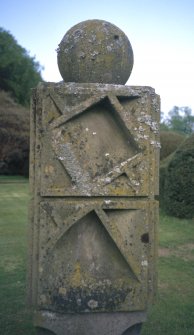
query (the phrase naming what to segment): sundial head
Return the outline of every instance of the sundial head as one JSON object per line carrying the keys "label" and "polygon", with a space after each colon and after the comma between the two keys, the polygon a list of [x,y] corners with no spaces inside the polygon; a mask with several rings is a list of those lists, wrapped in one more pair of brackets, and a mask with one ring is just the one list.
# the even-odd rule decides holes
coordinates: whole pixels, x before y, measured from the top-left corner
{"label": "sundial head", "polygon": [[100,20],[86,20],[74,26],[65,34],[58,47],[58,67],[64,82],[95,83],[119,84],[124,85],[127,81],[131,73],[133,65],[133,51],[129,40],[122,30],[121,30],[116,26],[106,21]]}

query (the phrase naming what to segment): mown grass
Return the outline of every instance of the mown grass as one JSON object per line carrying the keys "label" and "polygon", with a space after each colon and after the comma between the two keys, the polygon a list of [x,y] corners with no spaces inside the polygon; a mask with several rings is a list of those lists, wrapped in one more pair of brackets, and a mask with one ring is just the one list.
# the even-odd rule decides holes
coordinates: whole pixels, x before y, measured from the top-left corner
{"label": "mown grass", "polygon": [[33,335],[34,331],[32,325],[32,315],[27,311],[26,304],[26,275],[27,253],[27,224],[28,192],[28,184],[27,179],[19,177],[6,178],[1,177],[0,180],[0,253],[0,261],[0,334],[5,335]]}
{"label": "mown grass", "polygon": [[155,304],[151,309],[148,315],[148,321],[143,328],[142,335],[193,335],[194,333],[194,220],[181,220],[173,217],[169,217],[161,212],[160,215],[160,227],[159,231],[160,241],[158,269],[158,296]]}
{"label": "mown grass", "polygon": [[[148,314],[148,320],[143,327],[142,335],[194,335],[194,220],[180,220],[175,218],[171,218],[162,213],[160,214],[160,255],[158,265],[158,273],[159,277],[158,288],[158,296],[155,304],[150,310]],[[27,222],[28,194],[28,183],[26,179],[20,178],[4,178],[0,177],[0,184],[0,263],[0,334],[5,335],[35,335],[32,323],[32,316],[26,306],[26,275],[27,253]]]}

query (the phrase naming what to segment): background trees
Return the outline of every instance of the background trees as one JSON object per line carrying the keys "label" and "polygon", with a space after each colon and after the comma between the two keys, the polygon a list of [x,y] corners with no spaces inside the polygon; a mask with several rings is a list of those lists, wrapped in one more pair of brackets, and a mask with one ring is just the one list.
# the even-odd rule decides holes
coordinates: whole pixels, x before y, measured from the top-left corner
{"label": "background trees", "polygon": [[180,107],[174,106],[172,110],[168,112],[168,117],[164,119],[164,114],[162,114],[161,129],[162,130],[169,130],[188,135],[192,134],[193,131],[194,133],[194,115],[192,115],[192,110],[188,107]]}
{"label": "background trees", "polygon": [[30,56],[26,49],[19,45],[11,33],[0,27],[0,144],[0,174],[13,175],[23,175],[28,176],[29,156],[29,106],[30,102],[31,88],[36,87],[38,82],[42,81],[41,72],[40,72],[42,68],[35,58]]}
{"label": "background trees", "polygon": [[38,82],[42,81],[41,72],[42,67],[40,65],[36,60],[35,62],[35,57],[31,57],[28,53],[26,49],[20,46],[10,32],[7,31],[0,27],[0,89],[6,91],[10,92],[15,101],[23,105],[29,105],[30,99],[30,89],[36,86]]}

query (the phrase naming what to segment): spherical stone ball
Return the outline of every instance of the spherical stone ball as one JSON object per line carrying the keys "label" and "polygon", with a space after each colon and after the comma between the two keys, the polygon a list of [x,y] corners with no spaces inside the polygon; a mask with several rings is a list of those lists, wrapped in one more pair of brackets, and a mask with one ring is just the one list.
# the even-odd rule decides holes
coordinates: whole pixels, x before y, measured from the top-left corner
{"label": "spherical stone ball", "polygon": [[131,73],[133,65],[133,51],[130,43],[126,35],[119,28],[112,24],[103,20],[86,20],[72,27],[64,36],[60,43],[57,51],[58,55],[58,66],[62,77],[65,82],[90,83],[125,84],[127,81]]}

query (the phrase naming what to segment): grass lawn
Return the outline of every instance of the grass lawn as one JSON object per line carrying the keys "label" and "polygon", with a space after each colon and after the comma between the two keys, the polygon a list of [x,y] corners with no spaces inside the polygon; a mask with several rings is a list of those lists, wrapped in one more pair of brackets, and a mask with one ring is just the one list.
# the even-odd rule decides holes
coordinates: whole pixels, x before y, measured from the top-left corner
{"label": "grass lawn", "polygon": [[143,328],[142,335],[194,335],[194,220],[182,220],[164,215],[163,213],[160,213],[160,227],[159,231],[160,243],[158,269],[158,295],[156,303],[151,309],[148,316],[148,321]]}
{"label": "grass lawn", "polygon": [[5,335],[30,335],[34,334],[34,329],[33,331],[31,316],[26,307],[26,274],[27,252],[27,213],[29,196],[28,195],[28,180],[23,178],[2,178],[1,176],[0,181],[0,256],[0,324],[0,334]]}
{"label": "grass lawn", "polygon": [[[150,310],[148,315],[148,319],[143,328],[142,335],[194,335],[194,220],[181,220],[168,217],[161,213],[160,218],[160,243],[158,269],[159,276],[158,295],[156,303]],[[5,335],[35,335],[32,323],[32,316],[27,310],[25,300],[26,289],[27,235],[28,182],[25,178],[0,178],[0,256],[0,334]]]}

